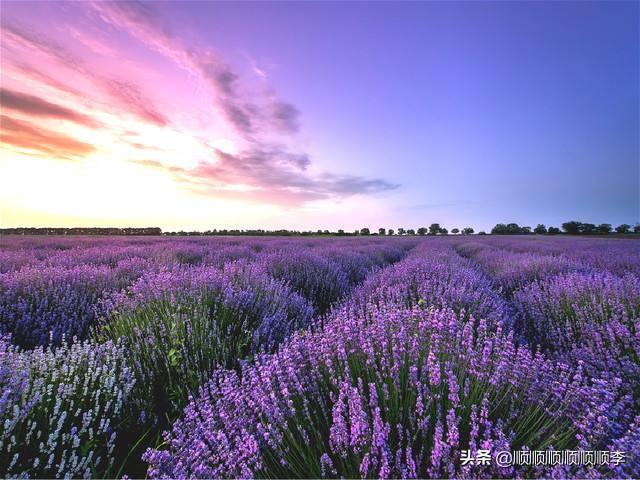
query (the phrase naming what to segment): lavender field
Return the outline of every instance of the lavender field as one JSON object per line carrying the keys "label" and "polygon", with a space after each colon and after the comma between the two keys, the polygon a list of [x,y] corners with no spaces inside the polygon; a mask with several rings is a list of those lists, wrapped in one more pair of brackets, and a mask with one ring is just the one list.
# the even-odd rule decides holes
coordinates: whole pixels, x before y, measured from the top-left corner
{"label": "lavender field", "polygon": [[[599,238],[466,236],[311,238],[24,237],[0,237],[0,477],[303,478],[481,478],[494,477],[615,478],[640,477],[640,241]],[[606,451],[608,461],[500,465],[495,458],[499,451]],[[465,461],[464,452],[477,460],[479,451],[490,451],[492,462]]]}

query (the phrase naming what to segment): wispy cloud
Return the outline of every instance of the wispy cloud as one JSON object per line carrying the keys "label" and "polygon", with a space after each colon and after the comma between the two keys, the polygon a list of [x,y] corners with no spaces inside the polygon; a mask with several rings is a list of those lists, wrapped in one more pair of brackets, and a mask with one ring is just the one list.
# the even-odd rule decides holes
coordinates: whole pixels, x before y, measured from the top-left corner
{"label": "wispy cloud", "polygon": [[149,98],[144,94],[138,86],[130,82],[115,79],[101,79],[100,82],[105,91],[114,98],[116,98],[129,108],[129,110],[135,113],[138,117],[158,126],[164,126],[168,124],[169,120],[165,115],[161,113]]}
{"label": "wispy cloud", "polygon": [[29,151],[45,155],[54,155],[58,158],[69,159],[74,159],[84,156],[96,150],[93,146],[64,135],[45,129],[33,124],[4,115],[0,115],[0,139],[3,143]]}
{"label": "wispy cloud", "polygon": [[78,74],[82,80],[90,82],[97,86],[99,90],[109,96],[112,106],[121,112],[128,112],[146,121],[162,126],[166,125],[168,121],[154,106],[152,102],[142,93],[141,89],[129,81],[120,80],[114,77],[106,77],[89,68],[83,60],[70,52],[62,45],[43,35],[9,24],[3,24],[1,28],[2,40],[2,47],[11,51],[15,56],[35,59],[39,57],[44,58],[38,67],[24,61],[15,63],[17,68],[51,87],[76,96],[79,102],[87,100],[80,91],[71,87],[52,76],[42,72],[42,65],[49,66],[57,64]]}
{"label": "wispy cloud", "polygon": [[257,133],[259,117],[264,116],[257,105],[243,99],[239,93],[239,77],[218,53],[209,48],[186,48],[173,33],[156,11],[146,4],[139,2],[100,1],[91,3],[94,9],[105,22],[122,30],[199,78],[209,85],[214,98],[214,104],[240,135],[246,138]]}
{"label": "wispy cloud", "polygon": [[[349,197],[356,194],[372,194],[396,189],[398,185],[379,179],[369,179],[359,176],[339,175],[327,173],[315,177],[299,174],[310,163],[306,155],[296,155],[272,149],[265,151],[249,151],[234,155],[215,150],[216,163],[201,162],[193,168],[185,168],[168,165],[152,160],[142,160],[137,163],[171,173],[184,186],[194,192],[203,194],[292,206],[312,201]],[[240,187],[230,190],[230,186]]]}
{"label": "wispy cloud", "polygon": [[15,111],[32,116],[58,119],[71,121],[89,127],[96,128],[100,126],[99,122],[92,118],[66,107],[49,102],[41,98],[4,88],[0,88],[0,104],[6,109]]}

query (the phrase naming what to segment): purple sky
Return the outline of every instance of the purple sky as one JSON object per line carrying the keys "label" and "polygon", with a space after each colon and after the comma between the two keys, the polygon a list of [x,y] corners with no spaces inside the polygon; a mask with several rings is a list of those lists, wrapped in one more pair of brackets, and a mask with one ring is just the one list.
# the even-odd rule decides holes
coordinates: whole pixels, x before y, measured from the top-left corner
{"label": "purple sky", "polygon": [[413,228],[438,222],[450,228],[468,225],[484,230],[499,222],[557,225],[569,219],[617,224],[640,221],[640,153],[639,2],[520,2],[285,2],[178,2],[120,3],[2,2],[2,28],[0,202],[0,225],[157,225],[169,229],[246,228]]}

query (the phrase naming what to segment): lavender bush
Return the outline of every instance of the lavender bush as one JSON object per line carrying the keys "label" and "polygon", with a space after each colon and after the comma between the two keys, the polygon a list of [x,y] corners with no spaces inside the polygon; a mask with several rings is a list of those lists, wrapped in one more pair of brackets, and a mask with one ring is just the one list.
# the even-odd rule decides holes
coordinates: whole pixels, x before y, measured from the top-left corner
{"label": "lavender bush", "polygon": [[120,279],[106,266],[81,265],[70,268],[53,266],[47,267],[25,267],[18,271],[0,274],[0,334],[11,334],[14,342],[19,345],[27,347],[60,343],[63,337],[85,336],[100,314],[99,303],[105,292],[119,290],[123,285]]}
{"label": "lavender bush", "polygon": [[607,272],[597,272],[588,274],[574,273],[561,275],[527,285],[514,294],[514,303],[519,314],[518,325],[531,344],[540,346],[546,351],[575,364],[582,362],[590,371],[592,375],[620,376],[626,380],[625,384],[637,393],[640,399],[640,278],[629,274],[619,277]]}
{"label": "lavender bush", "polygon": [[135,381],[125,362],[125,353],[122,345],[109,342],[100,345],[88,342],[62,346],[55,350],[39,347],[31,351],[25,351],[10,344],[5,337],[0,342],[0,477],[33,477],[37,478],[74,477],[90,478],[108,472],[113,465],[112,453],[116,443],[118,422],[122,419],[123,407],[131,391]]}
{"label": "lavender bush", "polygon": [[344,304],[363,307],[373,303],[378,306],[394,304],[410,308],[415,305],[434,307],[449,307],[463,317],[473,314],[478,318],[483,318],[493,325],[500,321],[509,323],[508,308],[506,303],[494,288],[492,281],[485,275],[470,261],[461,257],[447,245],[433,245],[428,248],[417,248],[404,260],[368,278]]}
{"label": "lavender bush", "polygon": [[457,245],[457,250],[460,254],[473,260],[498,284],[505,293],[509,294],[532,281],[549,277],[557,274],[574,271],[584,271],[589,269],[576,260],[563,255],[557,255],[527,252],[514,252],[483,243],[465,244]]}
{"label": "lavender bush", "polygon": [[150,419],[157,415],[171,417],[183,407],[190,392],[196,392],[198,386],[204,383],[215,367],[232,367],[247,356],[263,351],[271,351],[294,331],[307,326],[313,313],[312,307],[302,298],[284,285],[250,264],[234,261],[222,270],[211,267],[184,267],[145,275],[139,279],[124,293],[115,296],[111,317],[99,331],[99,337],[122,341],[127,349],[129,362],[137,378],[137,385],[134,397],[140,411],[146,411]]}
{"label": "lavender bush", "polygon": [[280,251],[262,255],[258,260],[274,278],[284,281],[293,290],[299,293],[310,301],[319,313],[324,313],[342,296],[348,291],[349,287],[348,275],[338,264],[316,253],[307,251],[294,252],[286,251]]}

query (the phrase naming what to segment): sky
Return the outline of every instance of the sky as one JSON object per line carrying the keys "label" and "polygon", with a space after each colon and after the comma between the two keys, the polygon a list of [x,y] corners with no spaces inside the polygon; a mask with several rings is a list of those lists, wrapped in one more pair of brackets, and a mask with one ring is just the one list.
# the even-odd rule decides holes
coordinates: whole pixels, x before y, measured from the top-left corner
{"label": "sky", "polygon": [[469,226],[487,230],[496,223],[559,225],[566,220],[616,224],[640,222],[640,2],[535,1],[491,2],[28,2],[3,1],[0,5],[0,226],[161,226],[164,230],[226,228],[304,229],[415,228],[437,222],[449,228]]}

